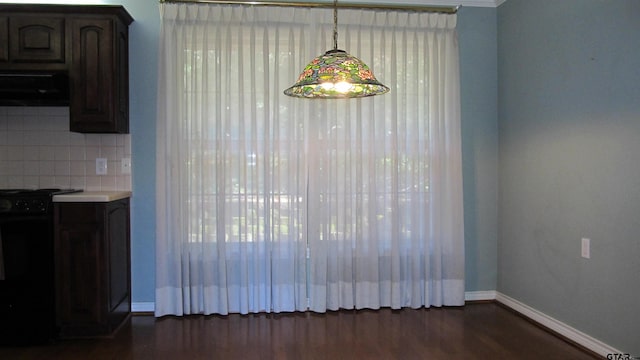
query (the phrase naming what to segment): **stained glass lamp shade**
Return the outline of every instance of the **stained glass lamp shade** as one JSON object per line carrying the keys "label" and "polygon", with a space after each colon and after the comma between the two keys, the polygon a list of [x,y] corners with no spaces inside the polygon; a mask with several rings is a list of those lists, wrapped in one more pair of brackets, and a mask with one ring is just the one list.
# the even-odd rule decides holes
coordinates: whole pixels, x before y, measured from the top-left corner
{"label": "stained glass lamp shade", "polygon": [[387,93],[390,89],[379,82],[365,63],[342,50],[333,49],[313,60],[306,66],[295,84],[283,92],[288,96],[305,98],[357,98]]}
{"label": "stained glass lamp shade", "polygon": [[337,98],[359,98],[387,93],[389,88],[377,81],[371,70],[364,62],[342,50],[338,50],[337,15],[337,0],[334,0],[334,27],[333,32],[334,48],[317,57],[306,66],[295,84],[283,92],[291,97],[328,99]]}

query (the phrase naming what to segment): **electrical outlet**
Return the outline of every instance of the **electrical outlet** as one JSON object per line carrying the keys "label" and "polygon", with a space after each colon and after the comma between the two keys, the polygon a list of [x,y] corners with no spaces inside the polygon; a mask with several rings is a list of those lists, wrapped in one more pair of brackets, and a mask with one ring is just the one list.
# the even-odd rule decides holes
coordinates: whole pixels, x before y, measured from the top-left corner
{"label": "electrical outlet", "polygon": [[107,175],[107,159],[105,158],[96,158],[96,175]]}
{"label": "electrical outlet", "polygon": [[589,259],[590,257],[590,239],[588,238],[582,238],[581,241],[581,256],[584,258]]}
{"label": "electrical outlet", "polygon": [[131,159],[129,158],[122,158],[121,161],[121,174],[131,174]]}

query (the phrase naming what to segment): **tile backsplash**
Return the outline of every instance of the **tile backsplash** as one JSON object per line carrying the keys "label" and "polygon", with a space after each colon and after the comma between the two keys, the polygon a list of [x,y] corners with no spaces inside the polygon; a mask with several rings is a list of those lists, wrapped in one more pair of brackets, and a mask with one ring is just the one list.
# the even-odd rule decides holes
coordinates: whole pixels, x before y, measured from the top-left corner
{"label": "tile backsplash", "polygon": [[[131,174],[121,174],[121,159],[131,157],[131,138],[129,134],[82,134],[69,131],[69,107],[0,107],[0,188],[76,188],[88,191],[131,190]],[[96,175],[96,158],[106,158],[108,163],[107,175]]]}

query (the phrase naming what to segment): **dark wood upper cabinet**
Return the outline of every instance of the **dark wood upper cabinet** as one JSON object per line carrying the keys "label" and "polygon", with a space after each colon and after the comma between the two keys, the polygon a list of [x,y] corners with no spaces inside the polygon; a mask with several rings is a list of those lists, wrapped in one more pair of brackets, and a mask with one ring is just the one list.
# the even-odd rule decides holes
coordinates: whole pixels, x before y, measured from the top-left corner
{"label": "dark wood upper cabinet", "polygon": [[87,132],[102,133],[106,132],[121,133],[129,133],[128,84],[128,26],[115,18],[83,17],[71,19],[72,60],[70,69],[71,87],[71,119],[70,130],[77,132]]}
{"label": "dark wood upper cabinet", "polygon": [[0,4],[0,67],[0,71],[14,72],[27,71],[63,71],[69,73],[70,91],[70,130],[74,132],[91,133],[129,133],[129,108],[128,27],[134,20],[121,5],[32,5]]}
{"label": "dark wood upper cabinet", "polygon": [[59,13],[47,13],[43,14],[32,12],[39,6],[33,5],[26,11],[25,5],[6,5],[0,4],[0,51],[0,70],[16,72],[23,71],[64,71],[68,69],[68,57],[69,53],[66,47],[67,36],[66,23],[66,15]]}
{"label": "dark wood upper cabinet", "polygon": [[15,63],[58,64],[58,66],[52,65],[48,66],[47,69],[56,68],[64,68],[66,60],[65,47],[65,18],[61,16],[57,16],[43,17],[35,15],[33,16],[16,16],[10,18],[10,24],[9,34],[11,34],[10,43],[10,47],[11,61]]}

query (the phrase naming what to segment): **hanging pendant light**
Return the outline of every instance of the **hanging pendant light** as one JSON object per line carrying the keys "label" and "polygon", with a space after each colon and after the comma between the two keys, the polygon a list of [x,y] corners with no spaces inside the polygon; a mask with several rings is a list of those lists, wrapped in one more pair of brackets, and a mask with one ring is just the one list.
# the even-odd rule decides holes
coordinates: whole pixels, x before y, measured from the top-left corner
{"label": "hanging pendant light", "polygon": [[326,99],[337,98],[356,98],[383,94],[388,92],[389,88],[378,81],[365,63],[337,47],[337,0],[334,0],[334,25],[333,32],[334,48],[317,57],[306,66],[295,84],[283,92],[288,96],[304,98],[322,98]]}

